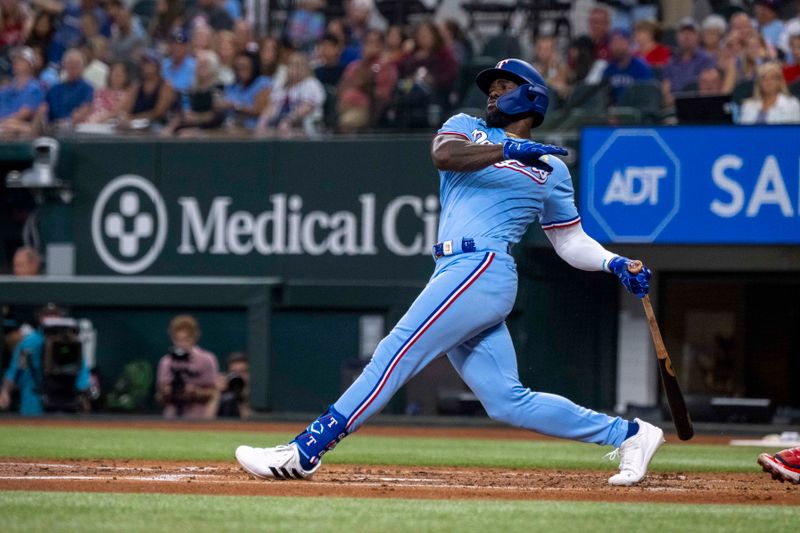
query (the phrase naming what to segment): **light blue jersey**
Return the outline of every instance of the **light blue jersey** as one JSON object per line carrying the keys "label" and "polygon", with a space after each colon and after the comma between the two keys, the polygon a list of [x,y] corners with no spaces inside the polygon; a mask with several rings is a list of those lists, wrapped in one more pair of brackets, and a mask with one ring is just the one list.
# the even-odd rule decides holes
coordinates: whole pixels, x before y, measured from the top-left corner
{"label": "light blue jersey", "polygon": [[[546,155],[541,159],[554,168],[552,173],[524,165],[514,160],[507,160],[479,170],[463,172],[447,170],[439,170],[441,180],[440,189],[441,211],[438,241],[465,237],[484,238],[512,243],[518,243],[530,224],[538,218],[544,229],[566,226],[577,223],[580,219],[574,203],[574,193],[569,172],[565,164],[558,158]],[[483,144],[501,144],[510,138],[503,129],[488,127],[484,120],[459,113],[447,120],[438,133],[458,136],[472,142]]]}

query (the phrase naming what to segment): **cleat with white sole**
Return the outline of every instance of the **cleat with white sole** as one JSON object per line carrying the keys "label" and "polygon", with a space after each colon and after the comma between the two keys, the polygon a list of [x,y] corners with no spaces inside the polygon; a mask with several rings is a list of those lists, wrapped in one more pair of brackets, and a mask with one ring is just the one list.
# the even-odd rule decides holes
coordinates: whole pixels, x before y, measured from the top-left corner
{"label": "cleat with white sole", "polygon": [[301,465],[299,451],[294,443],[268,448],[259,448],[247,446],[239,446],[235,452],[235,457],[242,468],[253,476],[260,479],[299,480],[311,478],[321,464],[320,462],[310,471],[304,470]]}
{"label": "cleat with white sole", "polygon": [[650,462],[655,453],[664,442],[663,432],[660,428],[636,418],[635,420],[639,425],[639,431],[634,435],[624,441],[619,448],[607,455],[612,459],[619,455],[620,461],[620,472],[609,478],[608,483],[613,486],[631,486],[637,484],[645,477]]}

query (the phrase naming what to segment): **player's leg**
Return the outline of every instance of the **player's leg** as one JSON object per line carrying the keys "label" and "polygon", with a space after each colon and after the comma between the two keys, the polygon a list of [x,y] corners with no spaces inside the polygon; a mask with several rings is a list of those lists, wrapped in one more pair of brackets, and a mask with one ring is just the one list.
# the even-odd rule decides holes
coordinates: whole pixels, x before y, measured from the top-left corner
{"label": "player's leg", "polygon": [[518,375],[516,356],[511,338],[505,323],[501,323],[450,351],[449,358],[457,371],[483,404],[490,417],[523,428],[547,435],[620,448],[621,462],[621,473],[608,480],[613,484],[629,485],[638,482],[643,477],[652,456],[663,441],[663,431],[643,421],[630,422],[619,417],[613,417],[582,407],[563,397],[553,394],[532,391],[521,384]]}
{"label": "player's leg", "polygon": [[[439,263],[432,279],[391,332],[379,345],[370,362],[359,377],[334,404],[290,443],[298,452],[299,474],[305,477],[317,468],[321,456],[332,448],[346,435],[353,432],[371,416],[382,409],[398,389],[433,359],[489,327],[502,321],[511,309],[516,286],[515,278],[504,263],[510,259],[496,259],[496,253],[458,255]],[[236,452],[242,466],[252,462],[262,463],[260,449],[241,447]],[[288,456],[294,454],[293,449],[280,451]],[[267,470],[262,477],[277,477]],[[253,462],[247,458],[253,454]]]}
{"label": "player's leg", "polygon": [[795,484],[800,484],[800,447],[781,450],[773,456],[764,452],[758,456],[758,463],[764,471],[770,473],[773,479],[783,482],[788,481]]}

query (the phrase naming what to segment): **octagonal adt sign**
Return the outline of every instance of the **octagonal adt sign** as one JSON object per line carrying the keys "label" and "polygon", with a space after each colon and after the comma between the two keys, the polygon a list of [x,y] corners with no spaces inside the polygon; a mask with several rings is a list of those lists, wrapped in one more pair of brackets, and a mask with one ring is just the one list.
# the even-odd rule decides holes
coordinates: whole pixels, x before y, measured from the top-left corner
{"label": "octagonal adt sign", "polygon": [[588,209],[597,222],[614,242],[631,242],[652,243],[679,210],[680,196],[680,161],[654,129],[624,129],[614,131],[591,158],[587,171]]}

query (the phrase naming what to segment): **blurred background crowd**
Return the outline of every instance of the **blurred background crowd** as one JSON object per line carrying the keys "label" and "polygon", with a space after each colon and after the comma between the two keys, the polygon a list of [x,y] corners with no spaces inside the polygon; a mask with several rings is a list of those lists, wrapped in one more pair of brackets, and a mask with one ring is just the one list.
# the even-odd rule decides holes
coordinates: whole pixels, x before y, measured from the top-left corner
{"label": "blurred background crowd", "polygon": [[520,57],[533,63],[545,76],[552,90],[550,126],[571,128],[588,123],[635,123],[718,122],[765,123],[800,122],[800,31],[799,2],[788,0],[675,1],[520,1],[494,2],[335,0],[0,0],[0,130],[4,136],[31,136],[62,131],[98,134],[141,131],[180,136],[224,134],[310,136],[325,132],[391,131],[432,127],[457,110],[480,112],[486,98],[472,86],[475,73],[505,57]]}

